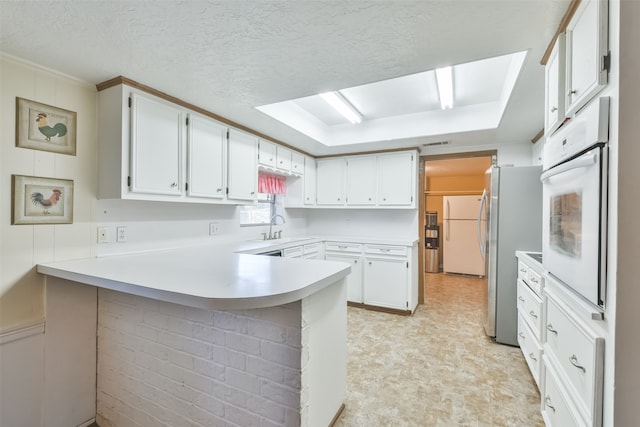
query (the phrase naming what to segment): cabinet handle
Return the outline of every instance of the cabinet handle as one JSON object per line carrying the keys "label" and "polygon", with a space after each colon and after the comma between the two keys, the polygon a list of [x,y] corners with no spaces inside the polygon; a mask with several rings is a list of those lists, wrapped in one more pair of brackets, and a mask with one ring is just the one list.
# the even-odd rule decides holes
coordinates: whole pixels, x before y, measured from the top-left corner
{"label": "cabinet handle", "polygon": [[256,193],[252,191],[250,194],[253,195]]}
{"label": "cabinet handle", "polygon": [[369,201],[371,201],[373,199],[369,197],[368,200]]}
{"label": "cabinet handle", "polygon": [[356,258],[354,261],[354,264],[357,264],[358,262],[358,261]]}
{"label": "cabinet handle", "polygon": [[343,246],[339,245],[338,248],[341,249],[346,249],[347,247],[348,246]]}
{"label": "cabinet handle", "polygon": [[539,282],[537,278],[534,277],[530,279],[532,282],[538,284]]}
{"label": "cabinet handle", "polygon": [[520,271],[522,273],[527,273],[527,269],[525,268],[521,268]]}
{"label": "cabinet handle", "polygon": [[518,334],[524,341],[526,339],[525,335],[521,332]]}
{"label": "cabinet handle", "polygon": [[529,353],[529,357],[533,360],[537,362],[537,358],[534,355],[534,353]]}
{"label": "cabinet handle", "polygon": [[558,109],[558,108],[554,106],[554,107],[551,108],[551,111],[552,113],[557,111]]}
{"label": "cabinet handle", "polygon": [[525,301],[525,300],[521,295],[520,297],[519,295],[518,300],[524,303]]}
{"label": "cabinet handle", "polygon": [[383,197],[383,201],[386,201],[388,199],[384,198]]}
{"label": "cabinet handle", "polygon": [[380,251],[385,252],[390,252],[390,249],[388,248],[380,248]]}
{"label": "cabinet handle", "polygon": [[337,197],[337,201],[340,201],[342,199],[338,198]]}
{"label": "cabinet handle", "polygon": [[575,354],[570,357],[569,356],[569,360],[572,365],[578,369],[582,370],[583,373],[586,373],[586,369],[582,366],[579,363]]}
{"label": "cabinet handle", "polygon": [[177,183],[176,182],[172,182],[174,183],[171,183],[170,187],[174,188],[177,187]]}
{"label": "cabinet handle", "polygon": [[216,191],[216,192],[220,192],[223,190],[221,188],[217,188]]}
{"label": "cabinet handle", "polygon": [[370,265],[372,265],[372,262],[370,261],[367,263]]}
{"label": "cabinet handle", "polygon": [[577,90],[571,90],[571,88],[568,92],[568,96],[575,95],[577,92]]}
{"label": "cabinet handle", "polygon": [[555,412],[556,411],[555,407],[551,405],[552,402],[550,397],[548,396],[546,396],[545,401],[545,405]]}
{"label": "cabinet handle", "polygon": [[535,312],[534,313],[532,309],[529,313],[529,315],[537,319],[538,317]]}
{"label": "cabinet handle", "polygon": [[547,323],[546,329],[550,332],[554,333],[554,334],[558,335],[558,331],[554,329],[551,323],[549,323],[548,325]]}

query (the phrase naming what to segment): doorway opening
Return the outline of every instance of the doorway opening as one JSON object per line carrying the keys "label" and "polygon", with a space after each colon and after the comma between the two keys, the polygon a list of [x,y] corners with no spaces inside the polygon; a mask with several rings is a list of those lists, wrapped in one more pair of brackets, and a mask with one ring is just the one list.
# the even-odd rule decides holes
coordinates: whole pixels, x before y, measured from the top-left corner
{"label": "doorway opening", "polygon": [[[445,255],[443,241],[443,222],[445,211],[443,202],[448,198],[454,196],[481,196],[485,187],[485,172],[496,162],[497,150],[488,151],[420,156],[419,183],[420,198],[419,209],[419,234],[421,241],[419,246],[420,260],[420,270],[419,303],[424,304],[430,275],[437,274],[442,274]],[[466,236],[470,239],[477,239],[476,234]],[[449,253],[449,257],[456,256]]]}

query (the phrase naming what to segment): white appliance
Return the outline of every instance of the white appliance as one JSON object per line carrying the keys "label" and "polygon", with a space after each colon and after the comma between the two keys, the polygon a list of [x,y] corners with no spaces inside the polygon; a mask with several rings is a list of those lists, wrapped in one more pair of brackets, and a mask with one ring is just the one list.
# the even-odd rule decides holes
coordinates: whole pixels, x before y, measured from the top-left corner
{"label": "white appliance", "polygon": [[[444,196],[443,201],[443,272],[448,273],[454,273],[481,276],[485,276],[485,264],[477,242],[477,223],[481,197],[477,196]],[[485,221],[483,216],[480,221]]]}
{"label": "white appliance", "polygon": [[494,166],[486,172],[485,192],[480,209],[486,213],[486,226],[485,237],[480,230],[478,236],[486,262],[486,301],[484,321],[486,334],[500,343],[517,346],[517,260],[514,252],[518,250],[540,252],[542,229],[542,186],[540,180],[541,166],[519,167],[504,167]]}
{"label": "white appliance", "polygon": [[547,141],[543,160],[544,172],[541,178],[543,185],[543,265],[546,270],[579,295],[595,306],[604,307],[606,284],[607,156],[609,97],[601,97],[591,103]]}

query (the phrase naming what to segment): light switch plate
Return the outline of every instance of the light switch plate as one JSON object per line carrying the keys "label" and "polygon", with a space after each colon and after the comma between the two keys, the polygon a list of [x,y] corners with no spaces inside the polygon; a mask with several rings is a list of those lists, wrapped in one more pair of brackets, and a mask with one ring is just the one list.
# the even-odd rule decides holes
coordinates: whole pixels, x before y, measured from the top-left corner
{"label": "light switch plate", "polygon": [[209,235],[215,235],[219,233],[220,231],[220,224],[216,222],[213,222],[209,223]]}
{"label": "light switch plate", "polygon": [[98,227],[97,232],[97,242],[100,243],[108,243],[109,239],[108,231],[108,227]]}

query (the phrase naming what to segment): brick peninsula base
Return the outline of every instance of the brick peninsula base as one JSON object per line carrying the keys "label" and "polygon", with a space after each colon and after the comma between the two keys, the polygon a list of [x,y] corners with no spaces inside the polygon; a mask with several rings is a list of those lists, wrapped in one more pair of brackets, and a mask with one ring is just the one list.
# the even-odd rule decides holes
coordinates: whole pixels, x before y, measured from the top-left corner
{"label": "brick peninsula base", "polygon": [[139,426],[328,426],[342,407],[346,388],[346,290],[343,279],[336,283],[299,301],[280,306],[248,310],[222,311],[193,308],[105,289],[98,290],[97,401],[97,422],[102,427]]}

